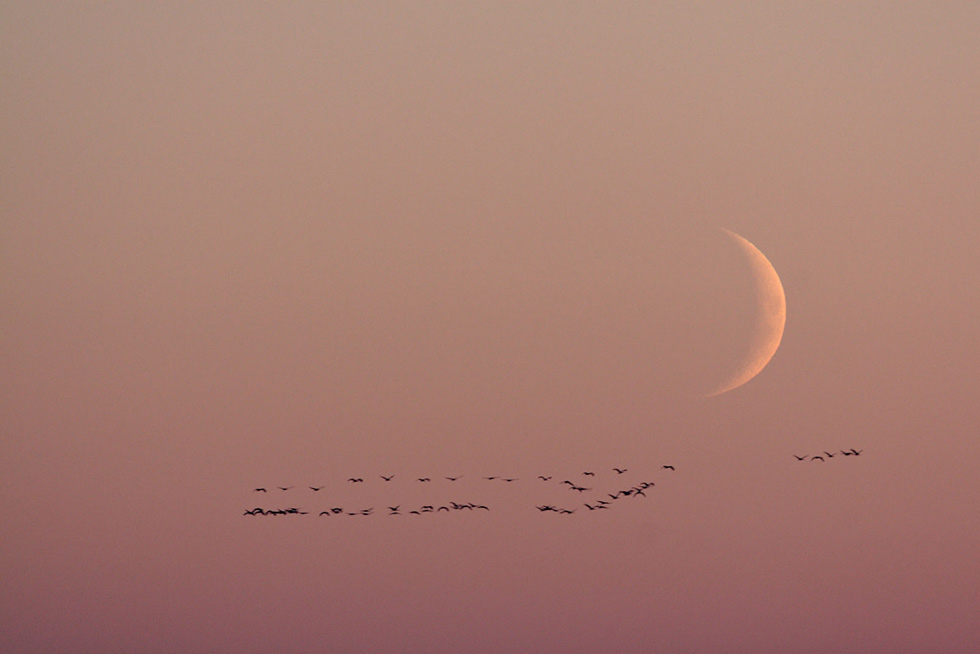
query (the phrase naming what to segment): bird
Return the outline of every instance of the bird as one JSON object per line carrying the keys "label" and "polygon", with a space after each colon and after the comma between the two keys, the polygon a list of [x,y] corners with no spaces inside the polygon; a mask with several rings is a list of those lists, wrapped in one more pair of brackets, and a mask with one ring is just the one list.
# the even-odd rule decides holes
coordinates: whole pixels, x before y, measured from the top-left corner
{"label": "bird", "polygon": [[503,481],[508,482],[512,482],[518,480],[517,478],[503,478]]}
{"label": "bird", "polygon": [[613,468],[614,471],[618,474],[622,474],[626,472],[627,470],[628,469]]}
{"label": "bird", "polygon": [[492,476],[490,477],[485,477],[482,479],[489,480],[494,480],[498,478],[496,476]]}
{"label": "bird", "polygon": [[259,487],[261,488],[255,488],[253,492],[267,492],[267,488],[263,488]]}
{"label": "bird", "polygon": [[852,448],[851,451],[854,455],[860,455],[863,450],[859,450]]}
{"label": "bird", "polygon": [[544,481],[548,481],[552,479],[552,477],[551,476],[547,476],[539,475],[538,478]]}
{"label": "bird", "polygon": [[460,476],[452,477],[445,477],[446,480],[453,481],[453,482],[461,478],[461,474]]}
{"label": "bird", "polygon": [[277,487],[281,490],[284,491],[294,488],[291,486],[289,487]]}
{"label": "bird", "polygon": [[819,461],[823,462],[826,460],[821,456],[817,455],[811,457],[811,461],[819,460]]}
{"label": "bird", "polygon": [[330,516],[332,512],[328,511],[322,511],[318,514],[321,516],[325,515]]}
{"label": "bird", "polygon": [[590,471],[586,471],[582,473],[582,474],[586,476],[595,476],[595,473]]}
{"label": "bird", "polygon": [[309,488],[314,491],[318,491],[324,488],[324,486],[319,487],[315,487],[311,486]]}
{"label": "bird", "polygon": [[535,507],[539,509],[538,510],[543,512],[548,511],[556,511],[555,507],[551,505],[543,505],[541,506],[537,506]]}
{"label": "bird", "polygon": [[343,508],[339,507],[335,507],[331,508],[331,513],[336,514],[340,514],[344,512]]}
{"label": "bird", "polygon": [[430,482],[431,480],[431,479],[427,477],[422,477],[424,478],[418,478],[418,481],[421,482]]}
{"label": "bird", "polygon": [[799,461],[803,461],[807,458],[806,455],[801,456],[793,454],[794,457]]}
{"label": "bird", "polygon": [[400,505],[395,505],[397,506],[390,506],[388,507],[390,511],[395,512],[397,512],[399,509]]}
{"label": "bird", "polygon": [[362,482],[364,481],[363,478],[353,478],[353,477],[346,480],[349,482]]}
{"label": "bird", "polygon": [[394,476],[395,475],[387,476],[381,475],[381,477],[384,481],[388,482],[391,481]]}
{"label": "bird", "polygon": [[444,510],[448,512],[449,511],[449,507],[445,506],[440,506],[439,508],[438,506],[437,512],[440,511]]}
{"label": "bird", "polygon": [[675,470],[674,466],[670,465],[663,465],[662,468],[665,469],[673,471]]}
{"label": "bird", "polygon": [[826,451],[824,451],[824,454],[829,458],[833,458],[835,455]]}
{"label": "bird", "polygon": [[853,456],[854,454],[853,452],[845,450],[841,450],[840,453],[845,456]]}

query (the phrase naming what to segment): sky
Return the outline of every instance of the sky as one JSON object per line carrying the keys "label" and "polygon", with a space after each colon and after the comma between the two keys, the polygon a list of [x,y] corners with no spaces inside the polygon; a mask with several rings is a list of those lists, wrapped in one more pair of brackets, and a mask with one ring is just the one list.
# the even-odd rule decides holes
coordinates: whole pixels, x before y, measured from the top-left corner
{"label": "sky", "polygon": [[[971,2],[36,3],[0,2],[0,408],[0,650],[13,653],[546,652],[975,652],[980,646],[979,324],[980,320],[980,10]],[[779,349],[759,375],[732,391],[704,397],[744,362],[759,308],[751,265],[724,229],[748,239],[772,263],[786,293],[786,325]],[[255,507],[301,511],[282,515],[242,515]]]}

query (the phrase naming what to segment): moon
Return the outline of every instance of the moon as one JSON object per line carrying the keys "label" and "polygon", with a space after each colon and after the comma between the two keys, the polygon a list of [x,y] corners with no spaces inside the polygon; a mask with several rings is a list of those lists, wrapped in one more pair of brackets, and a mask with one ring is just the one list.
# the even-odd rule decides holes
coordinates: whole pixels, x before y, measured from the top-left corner
{"label": "moon", "polygon": [[741,236],[727,229],[722,230],[731,238],[748,260],[754,282],[754,289],[755,304],[757,308],[748,349],[733,372],[718,386],[703,397],[713,397],[734,389],[748,382],[763,370],[775,353],[780,344],[784,330],[786,318],[786,303],[784,290],[778,275],[770,262],[755,245]]}

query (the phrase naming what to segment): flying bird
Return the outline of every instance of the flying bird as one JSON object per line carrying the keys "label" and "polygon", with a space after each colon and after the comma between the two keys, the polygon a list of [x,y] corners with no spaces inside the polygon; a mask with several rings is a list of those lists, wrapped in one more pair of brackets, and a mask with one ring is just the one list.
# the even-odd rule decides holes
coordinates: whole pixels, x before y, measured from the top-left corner
{"label": "flying bird", "polygon": [[618,474],[622,474],[626,472],[627,470],[628,469],[613,468],[614,471]]}
{"label": "flying bird", "polygon": [[261,488],[255,488],[253,492],[267,492],[267,488],[263,488],[259,487]]}
{"label": "flying bird", "polygon": [[421,482],[430,482],[431,480],[430,478],[426,477],[422,478],[418,478],[418,481]]}
{"label": "flying bird", "polygon": [[346,481],[351,482],[362,482],[364,481],[363,478],[350,478]]}
{"label": "flying bird", "polygon": [[319,487],[315,487],[311,486],[309,488],[314,491],[318,491],[324,488],[324,486]]}
{"label": "flying bird", "polygon": [[826,461],[825,460],[822,456],[817,455],[811,457],[811,461],[815,461],[818,460],[822,462]]}
{"label": "flying bird", "polygon": [[673,471],[675,470],[674,466],[670,465],[663,465],[662,468],[665,469]]}
{"label": "flying bird", "polygon": [[806,455],[801,456],[793,454],[793,456],[799,461],[803,461],[807,459]]}
{"label": "flying bird", "polygon": [[289,487],[277,487],[281,490],[284,491],[294,488],[291,486]]}
{"label": "flying bird", "polygon": [[387,476],[381,475],[381,477],[384,481],[389,482],[394,476],[395,475]]}
{"label": "flying bird", "polygon": [[831,453],[824,451],[824,453],[827,457],[828,458],[833,458],[835,455]]}
{"label": "flying bird", "polygon": [[552,477],[551,476],[547,476],[539,475],[538,478],[544,481],[548,481],[552,479]]}
{"label": "flying bird", "polygon": [[859,450],[852,448],[851,451],[854,455],[860,455],[863,450]]}
{"label": "flying bird", "polygon": [[595,476],[595,473],[590,471],[586,471],[582,473],[582,474],[586,476]]}
{"label": "flying bird", "polygon": [[460,476],[452,477],[445,477],[446,480],[453,481],[453,482],[461,478],[461,474]]}

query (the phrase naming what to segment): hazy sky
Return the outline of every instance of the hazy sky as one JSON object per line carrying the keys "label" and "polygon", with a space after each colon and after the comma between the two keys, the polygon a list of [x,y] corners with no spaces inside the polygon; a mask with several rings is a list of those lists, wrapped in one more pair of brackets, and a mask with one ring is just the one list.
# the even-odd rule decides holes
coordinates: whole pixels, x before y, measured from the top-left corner
{"label": "hazy sky", "polygon": [[[7,652],[617,652],[976,652],[980,646],[980,442],[980,83],[980,8],[973,2],[45,3],[0,2],[0,422],[0,650]],[[786,288],[787,320],[781,347],[759,376],[734,391],[703,399],[742,359],[756,312],[749,263],[720,228],[742,235],[768,257]],[[657,485],[596,512],[583,506],[622,481]],[[412,515],[409,510],[453,501],[491,508]],[[304,509],[310,515],[242,516],[255,506]],[[318,516],[333,505],[371,516]],[[564,478],[594,489],[587,495],[557,483]],[[575,514],[537,511],[551,502]]]}

